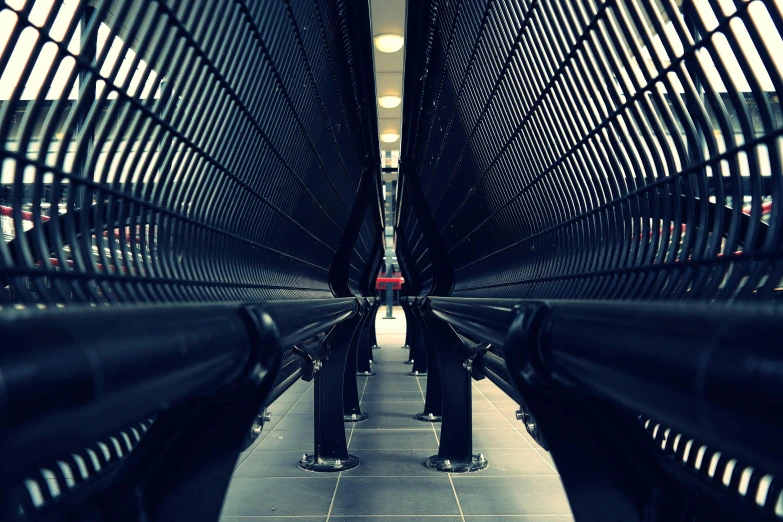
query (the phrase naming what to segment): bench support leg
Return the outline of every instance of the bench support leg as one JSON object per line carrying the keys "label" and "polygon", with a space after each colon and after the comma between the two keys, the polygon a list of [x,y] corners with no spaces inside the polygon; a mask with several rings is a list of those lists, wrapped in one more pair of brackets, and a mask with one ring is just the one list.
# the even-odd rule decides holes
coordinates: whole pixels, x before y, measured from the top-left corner
{"label": "bench support leg", "polygon": [[[343,400],[337,399],[343,397],[344,373],[350,376],[355,385],[354,371],[348,372],[352,358],[351,349],[353,339],[361,325],[362,317],[357,317],[337,325],[325,341],[329,357],[324,361],[321,370],[314,376],[314,454],[303,456],[298,465],[307,471],[322,472],[336,472],[354,468],[359,465],[359,458],[348,454],[343,417]],[[353,352],[354,367],[355,370],[355,352]]]}
{"label": "bench support leg", "polygon": [[361,411],[358,387],[357,376],[361,375],[357,370],[357,361],[358,345],[361,340],[361,334],[366,325],[366,317],[363,317],[353,336],[347,357],[346,367],[343,376],[343,406],[344,422],[360,422],[370,418],[368,414]]}
{"label": "bench support leg", "polygon": [[425,323],[420,311],[417,310],[412,313],[416,327],[421,333],[421,337],[425,340],[427,349],[427,360],[431,362],[428,368],[425,400],[425,404],[423,412],[416,415],[417,419],[424,422],[441,422],[443,411],[443,382],[441,372],[440,364],[437,363],[438,359],[438,355],[435,347],[436,345],[432,335]]}
{"label": "bench support leg", "polygon": [[439,364],[443,382],[443,415],[439,450],[438,454],[428,458],[425,463],[428,468],[444,472],[461,473],[480,471],[487,467],[488,461],[480,454],[475,456],[472,452],[472,410],[471,377],[462,364],[465,348],[452,328],[437,319],[427,318],[424,325],[431,331],[436,349],[436,361],[431,361],[432,365]]}
{"label": "bench support leg", "polygon": [[[426,376],[428,369],[427,348],[426,339],[421,328],[417,326],[417,322],[413,320],[409,323],[413,328],[411,337],[412,345],[409,360],[413,361],[412,371],[406,374],[410,376]],[[415,317],[418,312],[417,307],[414,307],[412,314]]]}
{"label": "bench support leg", "polygon": [[405,343],[402,349],[409,351],[408,358],[403,364],[414,364],[413,337],[413,329],[414,329],[412,317],[412,311],[409,304],[405,302],[402,307],[406,320],[406,332]]}
{"label": "bench support leg", "polygon": [[367,316],[364,320],[357,340],[356,357],[356,376],[374,376],[375,374],[371,367],[372,353],[370,341],[371,326],[374,321],[374,307],[370,306],[367,310]]}

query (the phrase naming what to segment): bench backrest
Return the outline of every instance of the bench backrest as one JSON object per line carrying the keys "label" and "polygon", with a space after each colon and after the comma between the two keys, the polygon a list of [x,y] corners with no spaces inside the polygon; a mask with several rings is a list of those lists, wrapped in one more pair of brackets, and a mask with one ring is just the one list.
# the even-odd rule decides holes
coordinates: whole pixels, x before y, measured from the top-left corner
{"label": "bench backrest", "polygon": [[783,209],[778,202],[783,168],[780,136],[783,120],[779,95],[783,88],[780,61],[781,10],[777,3],[737,4],[729,14],[723,2],[632,2],[628,3],[504,1],[432,1],[419,3],[409,15],[408,44],[419,50],[406,55],[402,172],[407,190],[419,193],[417,211],[435,258],[436,295],[576,299],[770,300],[776,296],[783,275],[780,246]]}
{"label": "bench backrest", "polygon": [[[333,288],[345,281],[332,281],[339,244],[352,250],[354,237],[343,238],[353,219],[361,221],[366,200],[380,213],[376,184],[379,162],[372,68],[366,45],[369,27],[349,21],[353,10],[334,0],[305,3],[223,1],[195,10],[183,2],[112,0],[96,4],[30,1],[20,11],[2,8],[3,25],[11,35],[0,51],[0,74],[19,81],[4,84],[0,109],[0,159],[4,241],[0,243],[0,306],[222,301],[333,297]],[[381,228],[378,220],[364,220],[356,269],[364,274],[372,257],[368,253]],[[373,187],[367,195],[356,192],[363,178]]]}

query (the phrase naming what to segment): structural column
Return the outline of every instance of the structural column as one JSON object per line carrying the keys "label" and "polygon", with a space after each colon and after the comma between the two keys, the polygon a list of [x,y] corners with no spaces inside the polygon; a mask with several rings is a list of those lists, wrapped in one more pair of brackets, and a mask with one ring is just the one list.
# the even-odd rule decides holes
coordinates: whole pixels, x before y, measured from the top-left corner
{"label": "structural column", "polygon": [[[351,347],[362,321],[366,317],[366,312],[337,325],[325,340],[328,356],[322,363],[322,369],[314,376],[314,453],[310,455],[305,454],[299,463],[300,467],[308,471],[325,472],[341,471],[354,468],[359,464],[359,458],[348,454],[347,443],[345,437],[343,395],[344,391],[344,375],[349,375],[356,394],[355,375],[355,352],[351,354]],[[354,370],[349,373],[348,368],[352,359]]]}
{"label": "structural column", "polygon": [[426,467],[440,471],[461,473],[478,471],[486,468],[488,464],[483,455],[473,455],[472,450],[472,408],[471,375],[462,364],[466,349],[454,330],[443,322],[423,313],[425,325],[430,331],[437,351],[437,361],[432,361],[431,365],[439,364],[443,383],[443,406],[439,453],[426,459]]}

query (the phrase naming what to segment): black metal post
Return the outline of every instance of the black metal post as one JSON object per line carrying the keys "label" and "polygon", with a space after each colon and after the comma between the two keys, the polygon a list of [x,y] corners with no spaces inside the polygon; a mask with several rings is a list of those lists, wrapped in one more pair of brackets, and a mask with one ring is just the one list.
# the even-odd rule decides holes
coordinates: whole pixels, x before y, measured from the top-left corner
{"label": "black metal post", "polygon": [[410,311],[407,297],[401,297],[400,302],[406,321],[406,335],[405,339],[404,344],[401,348],[410,350],[410,342],[411,332],[410,321],[411,323],[410,315]]}
{"label": "black metal post", "polygon": [[412,314],[412,318],[426,343],[427,359],[430,363],[428,368],[424,411],[416,415],[417,420],[427,422],[441,422],[443,411],[443,383],[438,353],[435,348],[436,342],[431,332],[426,324],[420,308],[416,308]]}
{"label": "black metal post", "polygon": [[350,341],[350,345],[347,356],[345,370],[343,374],[343,388],[342,392],[343,400],[343,420],[346,422],[359,422],[367,419],[369,415],[361,412],[358,390],[358,385],[356,377],[358,375],[357,366],[357,350],[361,335],[367,320],[367,314],[364,312],[358,325]]}
{"label": "black metal post", "polygon": [[[354,384],[353,389],[356,394],[355,379],[355,353],[350,353],[353,342],[365,314],[358,314],[351,319],[336,326],[324,341],[329,355],[322,363],[322,368],[314,377],[314,453],[310,455],[305,454],[299,462],[299,466],[307,471],[322,472],[333,472],[351,469],[359,465],[359,458],[348,454],[344,428],[344,408],[343,403],[345,390],[344,375],[349,375]],[[354,371],[350,370],[352,359]]]}
{"label": "black metal post", "polygon": [[[365,300],[365,316],[360,328],[358,337],[356,335],[356,376],[374,376],[376,372],[373,372],[371,367],[372,353],[370,342],[370,335],[371,325],[374,321],[374,315],[375,307]],[[346,379],[348,379],[348,375],[346,372]]]}
{"label": "black metal post", "polygon": [[381,347],[378,344],[375,318],[377,313],[378,308],[380,307],[380,303],[378,299],[374,299],[373,304],[372,313],[373,319],[370,323],[370,340],[372,347],[372,351]]}
{"label": "black metal post", "polygon": [[424,327],[430,330],[437,353],[437,360],[432,363],[440,365],[444,390],[441,434],[438,454],[428,458],[424,464],[428,467],[439,471],[462,473],[479,471],[487,467],[488,461],[480,454],[475,456],[472,452],[472,410],[471,377],[463,365],[463,359],[466,354],[464,346],[452,328],[439,320],[431,317],[424,317]]}
{"label": "black metal post", "polygon": [[407,297],[402,297],[401,302],[402,308],[405,315],[406,323],[406,332],[405,343],[401,348],[409,351],[408,358],[403,364],[414,364],[413,339],[412,313],[409,301]]}
{"label": "black metal post", "polygon": [[[386,316],[382,319],[396,319],[393,315],[393,283],[387,281],[385,290],[386,296]],[[394,271],[393,264],[389,263],[388,267],[386,271],[386,277],[390,278],[394,277]]]}
{"label": "black metal post", "polygon": [[[426,340],[423,334],[422,328],[417,327],[415,321],[411,321],[412,330],[411,339],[413,342],[409,359],[413,361],[413,369],[406,375],[413,376],[423,376],[427,375],[428,366]],[[415,315],[419,305],[418,299],[411,305],[412,315]]]}

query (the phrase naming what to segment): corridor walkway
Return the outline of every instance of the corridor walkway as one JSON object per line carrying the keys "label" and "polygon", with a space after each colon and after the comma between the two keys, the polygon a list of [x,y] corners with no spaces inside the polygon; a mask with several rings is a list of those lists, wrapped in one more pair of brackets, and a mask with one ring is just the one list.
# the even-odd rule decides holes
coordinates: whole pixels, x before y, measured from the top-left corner
{"label": "corridor walkway", "polygon": [[368,421],[345,425],[350,452],[362,459],[359,468],[337,474],[314,474],[300,470],[296,464],[302,454],[312,452],[312,383],[298,382],[270,407],[273,415],[260,440],[240,457],[223,511],[223,521],[304,522],[390,521],[417,522],[569,522],[573,520],[560,480],[548,454],[533,442],[513,415],[518,406],[487,380],[474,383],[474,451],[483,453],[489,461],[489,469],[470,475],[445,474],[427,469],[423,464],[424,458],[437,453],[439,426],[419,422],[412,416],[422,410],[426,377],[417,378],[404,375],[411,367],[404,364],[408,351],[402,350],[405,324],[402,309],[394,309],[395,320],[382,320],[383,308],[376,323],[378,339],[383,348],[375,351],[377,376],[359,379],[362,410],[370,414]]}

